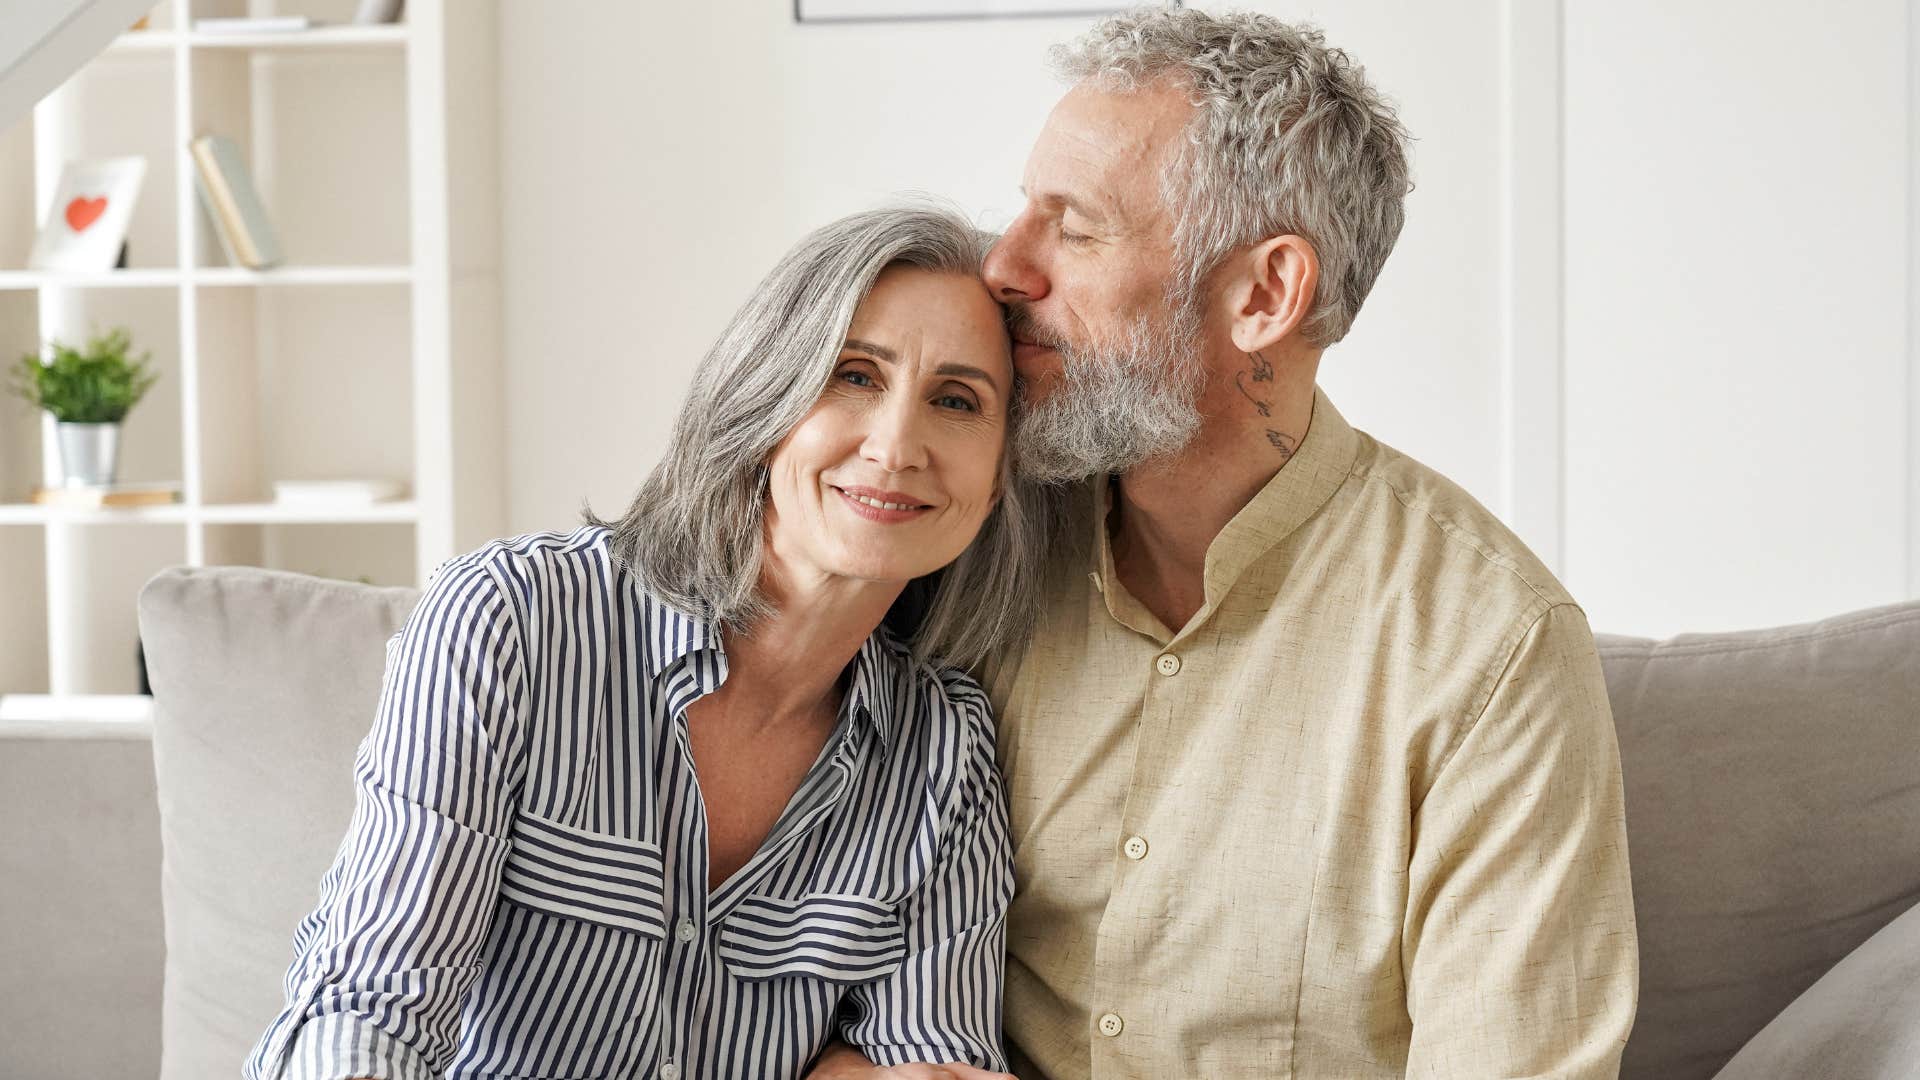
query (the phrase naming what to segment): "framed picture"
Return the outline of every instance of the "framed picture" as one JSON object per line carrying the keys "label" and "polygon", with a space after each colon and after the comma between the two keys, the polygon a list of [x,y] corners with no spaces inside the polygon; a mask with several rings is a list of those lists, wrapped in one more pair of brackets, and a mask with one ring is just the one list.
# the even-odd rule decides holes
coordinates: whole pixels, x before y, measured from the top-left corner
{"label": "framed picture", "polygon": [[1122,10],[1129,6],[1127,0],[794,0],[795,20],[802,23],[1058,16],[1105,14]]}
{"label": "framed picture", "polygon": [[143,157],[124,157],[67,162],[29,260],[30,269],[71,271],[102,271],[116,268],[147,165]]}

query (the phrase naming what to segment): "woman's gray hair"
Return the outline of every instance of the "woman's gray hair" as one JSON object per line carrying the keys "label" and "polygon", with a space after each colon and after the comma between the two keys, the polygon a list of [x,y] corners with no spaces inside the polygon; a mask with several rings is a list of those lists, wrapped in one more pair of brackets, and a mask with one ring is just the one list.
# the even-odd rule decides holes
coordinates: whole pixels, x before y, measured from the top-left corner
{"label": "woman's gray hair", "polygon": [[1115,15],[1070,44],[1055,46],[1051,59],[1064,78],[1112,91],[1130,91],[1171,76],[1191,91],[1195,111],[1183,147],[1162,179],[1163,198],[1175,217],[1176,272],[1170,292],[1177,298],[1195,295],[1204,279],[1235,248],[1286,233],[1302,236],[1313,245],[1320,263],[1319,285],[1302,334],[1322,348],[1344,338],[1395,243],[1404,221],[1404,197],[1412,189],[1406,146],[1409,136],[1388,101],[1367,82],[1362,68],[1340,49],[1329,48],[1320,30],[1253,13],[1212,14],[1189,8],[1143,8]]}
{"label": "woman's gray hair", "polygon": [[[605,522],[583,507],[583,521],[612,529],[612,554],[653,594],[685,612],[742,630],[771,610],[759,587],[767,493],[767,461],[778,444],[807,416],[829,383],[854,314],[884,268],[902,265],[938,273],[977,276],[993,239],[948,205],[923,200],[857,213],[813,231],[788,252],[757,287],[701,362],[675,424],[669,447],[618,522]],[[1002,451],[1000,497],[975,539],[946,570],[909,588],[910,602],[926,601],[924,616],[910,641],[915,657],[972,666],[998,647],[1025,633],[1037,595],[1043,542],[1039,495],[1014,482],[1011,453]],[[1018,393],[1008,399],[1008,446],[1017,420]]]}

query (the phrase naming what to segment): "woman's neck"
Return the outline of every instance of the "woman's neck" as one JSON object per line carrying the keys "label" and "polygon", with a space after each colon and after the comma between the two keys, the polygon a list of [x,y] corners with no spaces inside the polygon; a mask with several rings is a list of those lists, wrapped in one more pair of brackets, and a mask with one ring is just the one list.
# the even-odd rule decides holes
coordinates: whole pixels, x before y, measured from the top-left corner
{"label": "woman's neck", "polygon": [[811,720],[838,707],[839,678],[904,588],[904,583],[868,582],[828,574],[796,572],[780,560],[769,545],[759,587],[771,611],[742,631],[724,634],[729,676],[716,695],[723,697],[732,715],[762,717],[767,728]]}

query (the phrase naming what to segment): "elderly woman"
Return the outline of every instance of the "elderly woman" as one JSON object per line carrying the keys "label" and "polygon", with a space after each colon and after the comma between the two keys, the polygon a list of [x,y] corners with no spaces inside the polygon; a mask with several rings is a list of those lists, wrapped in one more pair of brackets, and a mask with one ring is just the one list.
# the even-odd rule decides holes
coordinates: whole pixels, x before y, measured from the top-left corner
{"label": "elderly woman", "polygon": [[[1004,913],[1012,891],[1009,843],[988,707],[980,688],[959,670],[1022,629],[1038,566],[1033,530],[1012,490],[1007,451],[1015,391],[1002,313],[976,276],[988,240],[951,212],[910,206],[859,214],[812,233],[761,283],[699,368],[667,453],[620,520],[494,541],[438,567],[405,627],[390,641],[381,704],[356,760],[357,807],[313,912],[298,925],[283,1009],[250,1055],[249,1077],[799,1077],[832,1039],[884,1066],[957,1061],[974,1067],[903,1068],[898,1075],[981,1076],[1002,1064],[1000,1017]],[[925,607],[905,641],[881,624],[914,581]]]}

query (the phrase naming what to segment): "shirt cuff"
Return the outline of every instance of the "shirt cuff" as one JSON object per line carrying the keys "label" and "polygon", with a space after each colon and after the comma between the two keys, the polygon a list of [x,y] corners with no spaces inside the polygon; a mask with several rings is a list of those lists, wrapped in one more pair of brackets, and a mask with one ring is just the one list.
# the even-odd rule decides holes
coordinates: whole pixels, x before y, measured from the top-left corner
{"label": "shirt cuff", "polygon": [[337,1013],[311,1018],[301,1026],[273,1080],[350,1080],[366,1077],[382,1080],[440,1080],[418,1051],[365,1018],[349,1013]]}
{"label": "shirt cuff", "polygon": [[900,1043],[866,1044],[847,1039],[849,1046],[859,1051],[876,1066],[890,1067],[914,1063],[944,1064],[957,1062],[992,1071],[1005,1071],[1008,1065],[997,1056],[982,1057],[978,1052],[957,1052],[952,1047]]}

